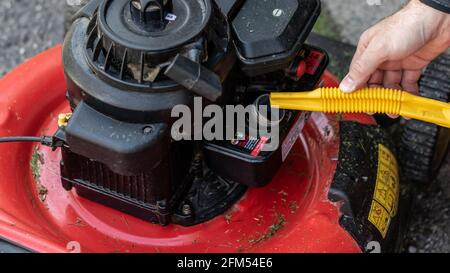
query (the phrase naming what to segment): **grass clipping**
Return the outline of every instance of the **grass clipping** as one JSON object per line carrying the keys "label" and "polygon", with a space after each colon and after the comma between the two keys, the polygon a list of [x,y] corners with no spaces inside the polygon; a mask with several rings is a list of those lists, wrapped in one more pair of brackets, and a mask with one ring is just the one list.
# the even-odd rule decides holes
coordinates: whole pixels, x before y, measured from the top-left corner
{"label": "grass clipping", "polygon": [[48,190],[46,187],[41,184],[40,180],[41,176],[40,169],[41,167],[44,163],[44,159],[43,155],[40,151],[40,150],[39,146],[35,146],[35,147],[33,151],[30,163],[31,171],[32,171],[32,175],[35,181],[36,182],[38,195],[41,202],[45,202],[46,198],[47,198]]}
{"label": "grass clipping", "polygon": [[284,215],[280,215],[282,214],[278,215],[277,216],[275,222],[275,223],[268,228],[265,234],[263,234],[259,237],[255,239],[249,240],[249,243],[255,245],[267,240],[268,239],[272,237],[285,225],[286,221]]}

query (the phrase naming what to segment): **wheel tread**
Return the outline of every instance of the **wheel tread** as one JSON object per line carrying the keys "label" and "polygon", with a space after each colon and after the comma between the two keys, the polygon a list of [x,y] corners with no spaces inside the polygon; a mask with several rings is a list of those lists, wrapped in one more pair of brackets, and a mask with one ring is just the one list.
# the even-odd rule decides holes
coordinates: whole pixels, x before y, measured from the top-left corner
{"label": "wheel tread", "polygon": [[[400,162],[402,166],[403,174],[409,180],[422,184],[430,183],[435,174],[432,173],[434,164],[440,164],[432,161],[434,161],[436,149],[442,128],[436,125],[416,120],[411,120],[406,122],[403,128],[403,132],[400,138]],[[450,102],[450,81],[448,76],[450,75],[450,55],[442,55],[427,67],[420,81],[420,93],[422,96],[446,102]]]}

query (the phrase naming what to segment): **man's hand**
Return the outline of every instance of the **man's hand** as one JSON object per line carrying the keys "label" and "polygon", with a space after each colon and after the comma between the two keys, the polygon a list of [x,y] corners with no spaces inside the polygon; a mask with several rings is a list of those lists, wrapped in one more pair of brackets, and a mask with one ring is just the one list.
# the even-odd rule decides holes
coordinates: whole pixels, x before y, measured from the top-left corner
{"label": "man's hand", "polygon": [[351,92],[364,87],[382,87],[401,89],[418,94],[418,82],[423,69],[434,59],[450,47],[450,15],[434,9],[416,0],[412,0],[405,8],[392,16],[387,18],[365,32],[362,36],[348,74],[339,87],[345,92]]}

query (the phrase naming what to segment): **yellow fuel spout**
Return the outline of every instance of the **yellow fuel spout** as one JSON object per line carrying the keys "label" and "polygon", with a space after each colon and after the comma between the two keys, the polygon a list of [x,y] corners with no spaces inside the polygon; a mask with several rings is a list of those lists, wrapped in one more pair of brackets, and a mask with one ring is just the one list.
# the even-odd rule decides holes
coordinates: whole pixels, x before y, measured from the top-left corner
{"label": "yellow fuel spout", "polygon": [[413,95],[403,91],[391,89],[379,88],[366,88],[349,94],[343,93],[339,88],[320,88],[310,92],[297,92],[293,93],[285,92],[271,94],[271,103],[272,107],[290,110],[309,111],[331,113],[380,113],[397,115],[436,124],[445,127],[450,128],[450,104],[434,100]]}

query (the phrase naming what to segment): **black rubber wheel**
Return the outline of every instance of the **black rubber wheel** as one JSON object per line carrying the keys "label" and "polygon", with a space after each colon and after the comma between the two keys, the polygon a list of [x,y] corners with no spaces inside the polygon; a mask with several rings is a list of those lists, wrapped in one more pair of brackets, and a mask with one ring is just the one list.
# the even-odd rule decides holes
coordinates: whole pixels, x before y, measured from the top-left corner
{"label": "black rubber wheel", "polygon": [[64,33],[68,33],[67,32],[70,28],[73,22],[73,16],[90,0],[65,0],[66,2],[65,6],[64,23]]}
{"label": "black rubber wheel", "polygon": [[[410,120],[405,123],[400,139],[400,162],[405,178],[413,182],[423,185],[430,185],[436,176],[439,169],[444,159],[448,149],[450,138],[450,130],[433,124],[415,120]],[[450,102],[450,55],[443,54],[432,63],[431,63],[422,76],[420,83],[420,93],[422,96],[446,102]]]}

